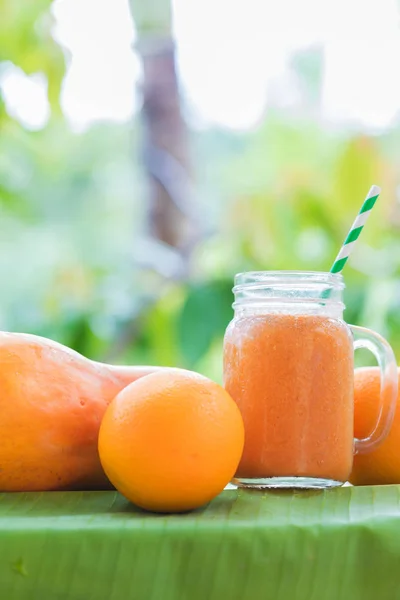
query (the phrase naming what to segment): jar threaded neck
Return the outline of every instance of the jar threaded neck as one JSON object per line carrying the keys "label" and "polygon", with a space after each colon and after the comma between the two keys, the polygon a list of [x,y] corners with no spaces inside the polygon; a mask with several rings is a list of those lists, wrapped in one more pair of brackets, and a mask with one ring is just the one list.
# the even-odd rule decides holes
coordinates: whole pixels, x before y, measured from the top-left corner
{"label": "jar threaded neck", "polygon": [[344,307],[343,298],[344,283],[342,275],[320,272],[284,271],[255,271],[237,274],[235,278],[235,284],[233,289],[235,300],[233,306],[236,311],[257,312],[278,312],[324,314],[337,317],[343,313]]}

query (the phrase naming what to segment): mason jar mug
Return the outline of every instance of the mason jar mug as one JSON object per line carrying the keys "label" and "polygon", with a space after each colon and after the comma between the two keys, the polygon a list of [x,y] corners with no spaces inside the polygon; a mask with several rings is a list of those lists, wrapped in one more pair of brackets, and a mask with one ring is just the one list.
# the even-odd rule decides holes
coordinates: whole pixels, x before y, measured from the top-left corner
{"label": "mason jar mug", "polygon": [[[397,393],[397,366],[391,347],[381,336],[367,329],[346,324],[343,319],[344,304],[342,298],[344,283],[341,275],[315,272],[279,272],[253,272],[240,274],[235,277],[234,318],[226,332],[224,346],[224,385],[240,409],[245,425],[245,448],[234,482],[239,486],[254,487],[331,487],[342,485],[350,476],[354,453],[369,451],[382,441],[389,431],[393,418]],[[367,348],[375,355],[381,371],[381,402],[379,419],[367,439],[354,439],[354,350],[358,348]]]}

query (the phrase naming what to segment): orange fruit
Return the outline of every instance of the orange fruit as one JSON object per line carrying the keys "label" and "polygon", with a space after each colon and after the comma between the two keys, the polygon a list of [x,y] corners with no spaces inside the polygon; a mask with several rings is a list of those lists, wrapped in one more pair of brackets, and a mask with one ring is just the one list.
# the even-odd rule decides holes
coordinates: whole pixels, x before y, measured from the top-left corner
{"label": "orange fruit", "polygon": [[116,396],[107,409],[101,424],[99,438],[99,455],[106,474],[117,489],[133,503],[145,509],[156,512],[180,512],[190,510],[205,504],[221,492],[234,475],[242,454],[244,442],[244,425],[238,408],[227,392],[220,386],[199,374],[179,369],[171,369],[149,375],[129,385]]}
{"label": "orange fruit", "polygon": [[[400,406],[398,402],[391,430],[385,440],[369,453],[356,455],[354,459],[353,468],[349,481],[355,485],[393,484],[400,483]],[[379,411],[380,395],[380,375],[378,366],[356,369],[355,374],[354,394],[355,400],[354,431],[357,438],[367,437],[373,429],[376,423]]]}

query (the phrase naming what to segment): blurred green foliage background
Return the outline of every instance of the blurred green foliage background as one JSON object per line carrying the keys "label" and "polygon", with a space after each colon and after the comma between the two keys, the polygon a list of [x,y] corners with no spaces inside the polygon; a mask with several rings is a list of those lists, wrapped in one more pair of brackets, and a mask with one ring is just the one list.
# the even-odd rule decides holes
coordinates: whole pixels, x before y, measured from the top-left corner
{"label": "blurred green foliage background", "polygon": [[[241,133],[215,128],[188,131],[196,182],[198,208],[204,232],[193,248],[186,273],[174,278],[141,263],[137,247],[144,227],[147,186],[140,160],[141,129],[138,115],[132,124],[98,123],[82,134],[71,131],[59,107],[59,96],[65,69],[64,55],[52,38],[48,0],[0,0],[0,68],[11,62],[28,73],[39,72],[46,74],[52,114],[45,128],[30,132],[8,114],[0,97],[0,273],[1,281],[0,326],[3,330],[28,332],[53,338],[92,358],[111,362],[191,367],[220,381],[222,336],[232,314],[232,277],[238,271],[264,269],[328,270],[371,183],[379,183],[384,192],[346,270],[346,320],[376,329],[390,340],[400,361],[400,243],[399,166],[400,122],[387,133],[374,136],[327,126],[308,109],[299,114],[271,107],[257,130]],[[306,68],[301,60],[294,66],[310,91],[309,101],[311,109],[319,73]]]}

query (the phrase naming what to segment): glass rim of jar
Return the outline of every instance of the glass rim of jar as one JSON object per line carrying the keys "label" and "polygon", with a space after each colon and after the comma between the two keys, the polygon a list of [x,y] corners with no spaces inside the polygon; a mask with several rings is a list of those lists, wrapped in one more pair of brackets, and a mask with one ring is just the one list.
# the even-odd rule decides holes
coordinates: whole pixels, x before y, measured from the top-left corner
{"label": "glass rim of jar", "polygon": [[315,271],[274,270],[272,271],[251,271],[238,273],[235,277],[233,291],[235,298],[233,308],[246,305],[287,303],[294,304],[308,304],[317,303],[323,306],[335,305],[337,309],[343,310],[342,293],[345,287],[344,279],[340,273],[334,274],[329,272]]}
{"label": "glass rim of jar", "polygon": [[256,283],[264,283],[271,279],[271,280],[287,278],[288,280],[293,281],[300,278],[315,283],[330,283],[335,286],[336,289],[344,289],[345,287],[343,277],[341,273],[335,273],[320,271],[284,270],[267,270],[257,271],[254,270],[250,271],[245,271],[235,274],[235,286]]}

